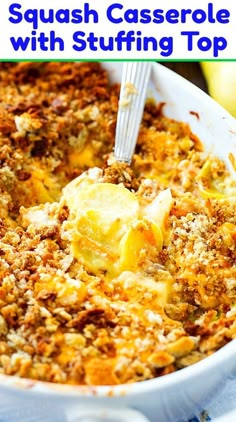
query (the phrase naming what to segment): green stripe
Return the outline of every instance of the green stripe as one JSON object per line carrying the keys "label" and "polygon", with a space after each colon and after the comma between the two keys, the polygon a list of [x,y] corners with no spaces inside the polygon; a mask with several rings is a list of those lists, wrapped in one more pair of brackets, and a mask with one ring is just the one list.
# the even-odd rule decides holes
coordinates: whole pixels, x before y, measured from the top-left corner
{"label": "green stripe", "polygon": [[23,58],[25,59],[0,59],[0,62],[129,62],[136,61],[143,62],[141,61],[160,62],[202,62],[200,61],[209,62],[236,62],[236,58],[234,59],[207,59],[203,58],[197,59],[159,59],[161,58],[155,59],[100,59],[102,58],[94,59],[73,59],[69,58],[63,59],[49,59],[51,58],[43,59],[37,59],[27,58],[29,59]]}

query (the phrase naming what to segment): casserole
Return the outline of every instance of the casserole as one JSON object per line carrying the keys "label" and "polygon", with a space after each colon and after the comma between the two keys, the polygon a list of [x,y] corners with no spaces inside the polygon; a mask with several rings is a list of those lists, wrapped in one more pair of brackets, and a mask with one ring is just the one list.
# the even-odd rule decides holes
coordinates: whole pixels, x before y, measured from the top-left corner
{"label": "casserole", "polygon": [[[26,401],[30,399],[34,402],[41,399],[42,395],[46,396],[50,395],[50,403],[68,410],[73,414],[78,406],[78,416],[81,405],[91,408],[101,406],[119,408],[123,406],[130,406],[145,412],[148,417],[154,409],[160,421],[180,419],[193,412],[209,393],[220,387],[234,366],[233,357],[235,353],[235,341],[231,343],[203,361],[196,364],[177,373],[167,375],[163,378],[155,379],[139,383],[112,387],[99,387],[73,386],[42,383],[37,381],[27,380],[1,375],[2,387],[8,389],[9,394],[24,396]],[[165,102],[164,113],[171,118],[189,123],[193,132],[198,136],[204,144],[207,151],[214,153],[225,161],[233,175],[232,157],[235,147],[235,121],[222,109],[208,97],[190,84],[167,69],[163,69],[161,65],[153,64],[153,71],[152,82],[149,95],[154,96],[157,102]],[[112,81],[120,81],[121,63],[104,63],[103,66],[107,68]],[[225,139],[223,149],[221,142],[216,142],[216,139]],[[27,388],[27,394],[23,388]],[[60,397],[60,405],[57,398]],[[178,406],[181,400],[181,408]]]}

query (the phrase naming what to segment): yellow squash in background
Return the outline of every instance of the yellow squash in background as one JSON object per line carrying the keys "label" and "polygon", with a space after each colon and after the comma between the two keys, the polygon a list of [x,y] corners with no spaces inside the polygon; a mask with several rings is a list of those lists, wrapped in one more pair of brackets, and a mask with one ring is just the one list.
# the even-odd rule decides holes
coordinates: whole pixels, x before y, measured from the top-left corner
{"label": "yellow squash in background", "polygon": [[208,86],[209,94],[218,102],[230,113],[236,118],[236,61],[234,62],[201,62],[201,66]]}

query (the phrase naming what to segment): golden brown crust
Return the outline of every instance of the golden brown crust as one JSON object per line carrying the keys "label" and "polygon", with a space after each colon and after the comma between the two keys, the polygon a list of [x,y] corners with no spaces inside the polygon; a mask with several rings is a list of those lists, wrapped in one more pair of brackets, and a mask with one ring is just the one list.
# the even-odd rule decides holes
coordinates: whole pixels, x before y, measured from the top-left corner
{"label": "golden brown crust", "polygon": [[[203,158],[201,143],[186,124],[173,121],[163,116],[164,104],[157,106],[150,101],[146,106],[136,151],[131,167],[120,163],[106,164],[113,148],[119,86],[109,86],[107,73],[97,63],[0,63],[1,94],[0,115],[0,373],[54,382],[96,385],[129,383],[161,376],[192,364],[209,355],[236,337],[236,314],[235,310],[236,284],[236,225],[235,200],[229,199],[229,193],[219,198],[214,196],[219,186],[232,189],[223,163],[213,157]],[[71,215],[66,204],[59,208],[57,201],[65,184],[88,168],[94,166],[102,167],[103,182],[123,185],[130,190],[147,206],[159,192],[170,187],[175,202],[165,223],[166,233],[163,249],[143,258],[145,276],[157,284],[172,279],[173,287],[167,304],[161,306],[158,291],[154,291],[141,275],[125,272],[119,277],[108,279],[105,271],[95,275],[72,256],[69,242],[62,229]],[[47,203],[40,208],[48,220],[37,218],[31,223],[26,207]]]}

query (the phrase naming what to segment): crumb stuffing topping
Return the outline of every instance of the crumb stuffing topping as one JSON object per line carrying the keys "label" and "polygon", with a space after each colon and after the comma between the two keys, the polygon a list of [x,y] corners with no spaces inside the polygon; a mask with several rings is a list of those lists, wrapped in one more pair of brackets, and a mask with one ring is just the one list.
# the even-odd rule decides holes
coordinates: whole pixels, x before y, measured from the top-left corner
{"label": "crumb stuffing topping", "polygon": [[236,337],[236,187],[222,161],[211,155],[206,155],[200,142],[188,125],[165,117],[163,104],[157,105],[150,99],[146,104],[134,157],[131,166],[116,162],[112,156],[119,94],[119,85],[109,85],[107,74],[98,63],[0,63],[0,373],[58,383],[89,385],[110,385],[135,382],[165,375],[198,362],[213,353]]}

